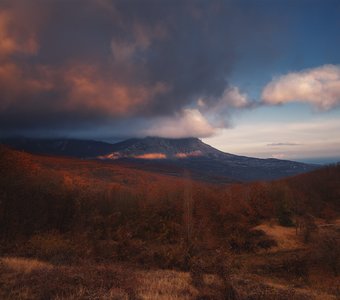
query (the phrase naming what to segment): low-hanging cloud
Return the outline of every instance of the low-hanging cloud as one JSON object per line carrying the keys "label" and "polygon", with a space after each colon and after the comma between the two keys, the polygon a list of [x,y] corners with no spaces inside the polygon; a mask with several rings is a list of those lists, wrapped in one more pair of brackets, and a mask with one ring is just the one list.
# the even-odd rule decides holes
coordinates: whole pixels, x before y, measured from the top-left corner
{"label": "low-hanging cloud", "polygon": [[175,138],[182,138],[190,136],[207,137],[212,135],[215,133],[216,129],[206,118],[198,109],[185,109],[181,112],[176,114],[175,116],[160,118],[154,121],[151,127],[145,130],[143,134],[150,136],[155,136]]}
{"label": "low-hanging cloud", "polygon": [[275,105],[299,101],[308,103],[320,110],[328,110],[336,107],[340,105],[340,65],[325,65],[316,68],[303,70],[298,72],[292,72],[282,76],[275,78],[268,84],[264,87],[262,94],[262,99],[265,104],[271,104]]}

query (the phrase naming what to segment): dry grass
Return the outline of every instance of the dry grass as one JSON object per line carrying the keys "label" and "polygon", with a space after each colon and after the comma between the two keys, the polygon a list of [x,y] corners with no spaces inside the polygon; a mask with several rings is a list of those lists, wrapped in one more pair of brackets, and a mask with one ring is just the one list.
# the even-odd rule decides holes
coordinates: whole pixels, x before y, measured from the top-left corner
{"label": "dry grass", "polygon": [[[158,300],[222,299],[220,294],[215,291],[221,284],[220,279],[213,275],[205,274],[204,279],[204,291],[211,295],[216,295],[211,298],[202,298],[200,291],[193,287],[189,273],[167,270],[144,270],[118,265],[104,265],[56,266],[36,260],[8,257],[0,259],[0,300],[15,299],[25,300],[32,299],[69,300],[84,299],[99,299],[134,300],[140,299],[151,300]],[[336,294],[331,295],[326,292],[316,291],[307,286],[303,287],[295,287],[287,282],[274,280],[266,276],[260,276],[242,272],[232,276],[230,282],[240,295],[240,300],[306,300],[310,299],[323,300],[336,300]]]}
{"label": "dry grass", "polygon": [[138,292],[142,299],[149,300],[157,299],[162,300],[193,299],[198,294],[197,290],[190,285],[190,277],[188,273],[172,271],[158,271],[142,271],[138,273],[139,283]]}
{"label": "dry grass", "polygon": [[301,242],[299,238],[296,234],[296,232],[295,228],[291,227],[285,227],[275,224],[269,224],[265,223],[257,226],[254,229],[263,231],[270,237],[274,239],[277,243],[277,247],[272,247],[271,251],[285,250],[289,250],[300,249],[304,247],[303,243]]}
{"label": "dry grass", "polygon": [[51,264],[34,259],[30,259],[14,257],[6,257],[0,259],[0,264],[1,264],[6,268],[12,271],[20,273],[29,273],[33,271],[42,270],[48,270],[54,267]]}
{"label": "dry grass", "polygon": [[70,300],[81,299],[118,299],[135,300],[140,299],[135,295],[136,280],[132,271],[128,268],[117,265],[112,265],[108,266],[91,264],[79,266],[55,266],[34,260],[11,258],[1,259],[0,272],[0,300],[18,299],[22,300],[41,299],[66,299]]}
{"label": "dry grass", "polygon": [[310,299],[321,300],[335,300],[337,299],[335,295],[331,295],[327,293],[327,291],[322,292],[324,291],[313,290],[306,288],[291,287],[291,288],[286,284],[278,283],[277,281],[267,278],[259,278],[258,280],[264,283],[269,287],[275,288],[278,291],[282,291],[283,293],[290,289],[290,290],[295,292],[296,297],[306,297]]}

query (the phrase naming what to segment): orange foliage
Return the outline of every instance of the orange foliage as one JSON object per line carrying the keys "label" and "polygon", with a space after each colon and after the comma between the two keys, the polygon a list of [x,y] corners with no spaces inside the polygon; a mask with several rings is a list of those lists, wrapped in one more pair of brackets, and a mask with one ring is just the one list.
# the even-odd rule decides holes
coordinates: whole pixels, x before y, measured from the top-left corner
{"label": "orange foliage", "polygon": [[[115,162],[90,161],[65,158],[32,155],[0,148],[0,238],[7,240],[8,249],[13,249],[10,243],[23,238],[27,240],[22,249],[15,250],[27,255],[27,247],[34,244],[36,248],[35,253],[51,253],[45,250],[53,231],[53,237],[59,236],[58,243],[71,249],[65,257],[89,256],[102,259],[124,259],[166,266],[186,267],[191,257],[202,251],[220,248],[237,252],[255,250],[263,245],[271,245],[260,232],[254,232],[252,228],[266,220],[280,218],[284,221],[291,221],[297,216],[308,213],[317,216],[327,215],[328,218],[338,216],[340,193],[339,187],[340,167],[336,166],[288,179],[273,182],[224,185],[217,185],[191,180],[188,174],[183,178],[135,169],[133,165],[125,165]],[[31,238],[44,233],[47,241]]]}

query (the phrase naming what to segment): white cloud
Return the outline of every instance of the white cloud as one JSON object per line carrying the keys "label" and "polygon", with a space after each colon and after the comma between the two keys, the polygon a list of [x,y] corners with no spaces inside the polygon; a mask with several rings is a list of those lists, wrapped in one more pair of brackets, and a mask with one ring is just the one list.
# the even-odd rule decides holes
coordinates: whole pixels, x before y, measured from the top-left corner
{"label": "white cloud", "polygon": [[209,121],[212,124],[217,128],[225,128],[230,127],[230,121],[232,112],[236,109],[242,109],[247,108],[253,106],[254,102],[251,101],[246,93],[241,92],[237,86],[231,86],[227,87],[219,98],[210,98],[206,99],[202,98],[199,98],[196,103],[197,108]]}
{"label": "white cloud", "polygon": [[145,135],[166,137],[173,138],[191,137],[194,136],[201,137],[205,137],[210,136],[214,134],[216,130],[201,113],[198,109],[184,109],[183,111],[177,114],[173,117],[158,118],[158,120],[154,120],[151,127],[144,131]]}
{"label": "white cloud", "polygon": [[153,120],[149,128],[145,130],[142,130],[141,135],[159,136],[172,138],[193,137],[209,137],[214,135],[223,128],[226,128],[230,126],[230,111],[234,108],[240,109],[251,106],[251,102],[246,93],[241,93],[238,87],[233,86],[226,88],[221,97],[213,101],[213,99],[209,99],[199,98],[194,106],[185,108],[173,116],[157,118]]}
{"label": "white cloud", "polygon": [[264,87],[262,94],[262,99],[264,103],[271,104],[281,104],[298,101],[309,103],[321,110],[328,110],[340,105],[340,65],[326,65],[312,69],[308,69],[298,72],[292,72],[274,79]]}
{"label": "white cloud", "polygon": [[229,88],[228,88],[223,92],[222,96],[217,104],[217,108],[224,107],[222,106],[227,106],[235,108],[242,108],[246,107],[250,105],[250,101],[247,94],[245,93],[241,93],[238,87],[233,86]]}
{"label": "white cloud", "polygon": [[233,108],[244,108],[250,106],[251,102],[248,97],[247,93],[241,93],[238,87],[232,86],[225,89],[220,98],[212,100],[210,99],[206,100],[202,98],[198,99],[197,106],[202,110],[207,112],[218,113],[223,113]]}

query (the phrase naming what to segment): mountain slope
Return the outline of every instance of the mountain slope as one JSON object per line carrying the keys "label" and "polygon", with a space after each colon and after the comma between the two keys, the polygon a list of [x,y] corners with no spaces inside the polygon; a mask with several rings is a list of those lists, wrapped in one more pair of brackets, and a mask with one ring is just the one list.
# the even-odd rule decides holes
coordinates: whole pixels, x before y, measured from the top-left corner
{"label": "mountain slope", "polygon": [[228,179],[232,181],[266,180],[286,177],[310,171],[316,168],[316,166],[292,161],[273,159],[262,159],[240,156],[220,151],[204,143],[197,138],[171,139],[148,137],[143,139],[131,139],[114,145],[114,151],[107,155],[99,156],[100,159],[113,160],[120,159],[133,160],[135,165],[142,169],[150,169],[156,171],[161,171],[167,168],[168,165],[174,166],[183,171],[188,170],[192,172],[193,176],[199,179],[206,179],[216,181]]}
{"label": "mountain slope", "polygon": [[81,158],[88,158],[106,154],[111,152],[114,150],[113,145],[108,143],[96,141],[88,140],[66,139],[42,139],[20,138],[8,138],[0,140],[0,144],[3,144],[9,146],[14,149],[36,154],[54,155],[61,156],[65,156]]}
{"label": "mountain slope", "polygon": [[313,165],[290,161],[274,159],[262,159],[240,156],[220,151],[204,143],[200,140],[196,138],[171,139],[152,137],[140,138],[136,138],[113,144],[95,141],[75,140],[45,140],[23,139],[13,139],[3,140],[2,143],[6,144],[16,149],[39,154],[58,155],[75,157],[79,158],[98,159],[114,163],[122,163],[133,168],[142,169],[179,176],[190,173],[193,178],[202,180],[222,182],[239,181],[268,180],[281,178],[307,172],[318,167]]}
{"label": "mountain slope", "polygon": [[136,139],[130,139],[113,145],[114,151],[112,157],[123,158],[143,158],[143,155],[147,155],[154,154],[159,154],[157,157],[167,159],[176,159],[190,157],[197,157],[201,156],[210,157],[216,157],[229,155],[230,157],[235,155],[224,153],[204,143],[197,138],[191,138],[173,139],[153,137],[145,137],[147,138]]}
{"label": "mountain slope", "polygon": [[[0,146],[0,251],[4,257],[0,261],[0,299],[9,299],[21,291],[24,298],[35,299],[46,296],[46,291],[55,294],[56,290],[78,291],[70,299],[78,298],[82,295],[90,277],[92,281],[89,292],[93,292],[97,283],[101,282],[99,294],[104,296],[119,291],[117,298],[121,299],[122,279],[131,282],[130,277],[117,277],[122,270],[131,273],[130,268],[155,270],[158,277],[152,279],[159,288],[159,269],[188,269],[188,264],[185,259],[190,245],[196,248],[190,253],[192,260],[199,263],[199,272],[216,272],[216,282],[202,283],[202,290],[218,292],[214,299],[221,299],[226,288],[219,286],[220,264],[226,259],[234,264],[227,264],[237,288],[245,295],[245,288],[249,289],[249,298],[253,298],[256,291],[256,299],[290,299],[310,299],[320,289],[336,294],[337,277],[333,270],[337,261],[329,258],[337,248],[336,221],[339,217],[340,210],[340,166],[329,167],[310,173],[279,181],[216,186],[200,182],[191,181],[119,167],[120,160],[110,163],[94,160],[84,160],[60,157],[39,156],[6,149]],[[306,217],[316,219],[318,228],[313,235],[313,241],[297,248],[280,248],[281,239],[291,243],[304,236],[303,226],[297,236],[294,228],[285,228],[276,224],[275,219],[281,220],[283,214],[286,218],[301,221]],[[297,279],[307,275],[308,282],[304,289],[312,289],[312,294],[296,298],[291,290]],[[16,256],[40,259],[45,263],[35,260],[30,263],[12,257]],[[264,298],[264,284],[269,284],[271,294]],[[268,235],[279,230],[280,236],[269,236],[262,233],[269,228]],[[291,269],[296,265],[307,266],[305,271]],[[282,237],[282,229],[289,230],[290,238]],[[277,287],[280,282],[277,295],[272,294],[272,285]],[[112,281],[119,283],[119,289],[112,288]],[[190,228],[191,240],[184,240]],[[181,283],[180,299],[185,294]],[[109,265],[113,263],[117,263],[117,270]],[[280,247],[273,247],[277,240]],[[329,224],[323,220],[333,220]],[[138,274],[141,278],[147,274]],[[139,286],[133,280],[132,285]],[[287,296],[283,292],[287,287]]]}

